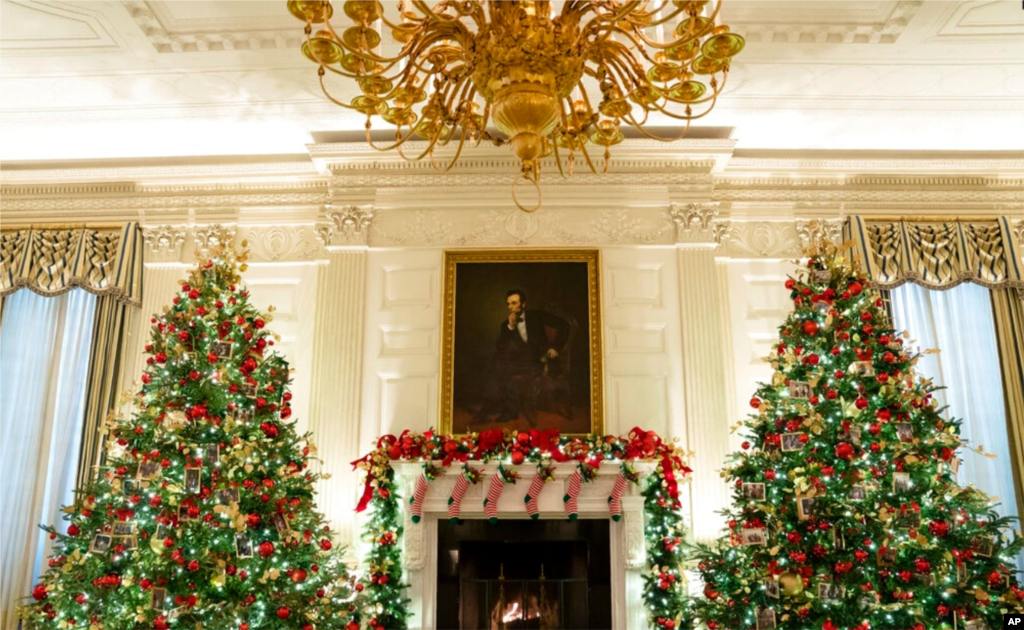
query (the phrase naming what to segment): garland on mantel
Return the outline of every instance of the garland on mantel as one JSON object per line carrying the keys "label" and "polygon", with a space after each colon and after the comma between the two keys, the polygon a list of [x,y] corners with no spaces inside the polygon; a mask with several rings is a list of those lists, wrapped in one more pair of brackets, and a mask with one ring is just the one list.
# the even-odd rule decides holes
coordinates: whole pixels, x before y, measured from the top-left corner
{"label": "garland on mantel", "polygon": [[[691,473],[679,448],[656,434],[636,427],[626,437],[592,435],[580,438],[561,436],[557,430],[503,431],[498,429],[460,436],[404,431],[400,436],[386,435],[377,440],[377,448],[352,464],[366,473],[363,492],[355,511],[373,508],[362,538],[372,545],[367,561],[366,615],[373,630],[406,630],[409,600],[401,595],[402,561],[399,543],[404,527],[395,480],[394,462],[422,462],[424,471],[415,484],[409,507],[412,522],[419,522],[429,483],[442,473],[442,468],[460,465],[465,486],[482,481],[480,471],[471,467],[469,462],[499,462],[504,484],[513,483],[519,476],[510,465],[536,464],[538,471],[523,499],[532,517],[536,512],[536,496],[545,481],[552,477],[552,463],[576,464],[580,483],[592,479],[598,467],[609,464],[621,466],[609,502],[610,516],[617,521],[621,511],[621,497],[628,483],[640,482],[630,463],[651,462],[658,464],[643,489],[647,569],[644,575],[644,598],[651,622],[659,628],[681,628],[687,607],[681,571],[683,530],[678,484]],[[575,518],[575,491],[564,496],[567,517]],[[449,499],[449,514],[458,514],[463,488]],[[493,492],[500,494],[496,483]]]}

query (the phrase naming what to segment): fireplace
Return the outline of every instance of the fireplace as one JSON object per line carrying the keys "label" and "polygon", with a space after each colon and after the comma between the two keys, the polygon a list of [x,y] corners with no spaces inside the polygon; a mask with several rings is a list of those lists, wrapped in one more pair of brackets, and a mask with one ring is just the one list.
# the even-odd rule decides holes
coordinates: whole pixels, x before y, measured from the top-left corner
{"label": "fireplace", "polygon": [[609,521],[605,519],[574,521],[509,519],[492,526],[485,521],[472,520],[456,526],[447,522],[438,523],[438,549],[437,598],[446,605],[437,608],[437,628],[469,630],[611,629]]}
{"label": "fireplace", "polygon": [[[403,581],[409,586],[403,591],[410,601],[409,630],[452,630],[460,628],[493,628],[505,620],[506,628],[547,627],[584,627],[640,630],[648,628],[647,610],[642,597],[646,556],[644,533],[643,499],[637,486],[630,485],[623,497],[621,522],[610,521],[608,499],[619,467],[612,465],[601,466],[594,480],[584,484],[579,494],[577,522],[566,519],[563,500],[575,462],[556,465],[553,481],[546,484],[538,499],[540,518],[536,522],[527,517],[523,497],[531,471],[524,470],[524,481],[505,489],[498,502],[499,524],[487,524],[483,508],[485,482],[469,488],[462,502],[462,525],[448,523],[448,498],[462,469],[454,465],[429,484],[420,523],[413,523],[407,509],[404,514],[402,540]],[[421,464],[395,463],[402,497],[411,496],[416,481],[424,472]],[[479,464],[485,480],[497,472],[497,463]],[[572,625],[578,619],[575,607],[584,602],[588,612],[582,625]],[[553,612],[556,606],[560,625],[550,625],[540,608]],[[653,464],[639,463],[634,467],[643,477],[653,472]],[[544,607],[540,601],[540,559],[544,565]],[[475,602],[476,610],[463,610],[463,602]]]}

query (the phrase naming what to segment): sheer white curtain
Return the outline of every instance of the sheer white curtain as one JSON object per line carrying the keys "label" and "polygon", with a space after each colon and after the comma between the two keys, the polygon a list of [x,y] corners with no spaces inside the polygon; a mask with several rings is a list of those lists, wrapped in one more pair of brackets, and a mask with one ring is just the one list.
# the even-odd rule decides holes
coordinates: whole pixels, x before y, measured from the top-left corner
{"label": "sheer white curtain", "polygon": [[25,289],[5,298],[0,336],[0,499],[0,516],[3,520],[3,535],[0,541],[0,573],[3,577],[0,628],[17,628],[17,601],[28,594],[42,567],[44,557],[49,554],[50,542],[38,525],[61,523],[60,505],[72,503],[81,436],[96,297],[81,290],[74,290],[58,297],[42,297]]}
{"label": "sheer white curtain", "polygon": [[961,435],[973,447],[980,446],[997,457],[993,459],[969,452],[963,453],[959,477],[961,482],[973,484],[980,490],[999,499],[996,511],[1004,516],[1018,516],[1012,464],[1008,443],[1008,433],[1001,371],[989,290],[976,284],[966,283],[945,291],[928,290],[913,284],[906,284],[892,291],[892,302],[896,330],[907,330],[914,345],[922,349],[938,348],[940,353],[922,356],[917,365],[919,373],[946,389],[935,392],[938,403],[948,405],[948,415],[962,420]]}

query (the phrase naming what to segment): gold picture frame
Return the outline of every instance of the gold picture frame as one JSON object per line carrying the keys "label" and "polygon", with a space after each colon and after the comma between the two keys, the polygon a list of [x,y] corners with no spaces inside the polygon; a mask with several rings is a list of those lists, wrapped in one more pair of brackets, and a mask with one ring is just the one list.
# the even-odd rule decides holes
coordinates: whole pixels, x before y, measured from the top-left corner
{"label": "gold picture frame", "polygon": [[[460,280],[467,295],[480,293],[479,287],[464,284],[473,281],[473,274],[501,276],[503,268],[514,275],[529,265],[538,265],[539,276],[550,288],[552,280],[542,274],[556,274],[571,268],[572,277],[582,283],[582,270],[568,263],[585,264],[585,298],[582,287],[572,282],[572,295],[578,296],[569,307],[581,316],[574,318],[576,336],[585,331],[589,373],[583,378],[579,359],[573,363],[567,378],[587,383],[587,397],[574,390],[574,401],[588,400],[589,424],[585,429],[570,407],[565,417],[568,431],[556,426],[563,435],[604,434],[603,375],[603,331],[601,311],[600,251],[596,249],[493,249],[489,250],[445,250],[443,258],[442,343],[440,359],[441,382],[439,400],[440,413],[439,428],[444,434],[463,434],[477,431],[475,419],[464,420],[467,410],[461,405],[457,382],[467,369],[456,362],[465,362],[464,351],[457,347],[456,327]],[[523,289],[528,294],[538,295],[530,286],[511,285],[507,287],[498,280],[487,290],[487,317],[492,317],[495,311],[494,299],[507,300],[506,290]],[[489,420],[489,415],[479,411],[484,419],[479,429],[496,428],[506,416],[505,412],[499,413],[497,422]],[[480,336],[473,347],[494,349],[494,337]],[[528,296],[524,303],[526,318],[538,309]],[[502,428],[532,428],[524,419],[521,427],[513,419],[505,422]],[[539,291],[541,310],[545,307],[552,291]],[[483,326],[481,317],[473,321],[478,328]],[[582,342],[573,341],[574,347],[580,350]],[[584,306],[587,322],[581,322]],[[483,270],[486,265],[494,265],[494,270]],[[530,418],[526,412],[517,419]],[[537,428],[553,428],[542,423]],[[460,268],[464,270],[464,278],[459,275]],[[503,314],[507,304],[500,304]],[[568,292],[560,298],[568,300]],[[456,420],[457,408],[460,418]],[[545,422],[555,422],[549,418]]]}

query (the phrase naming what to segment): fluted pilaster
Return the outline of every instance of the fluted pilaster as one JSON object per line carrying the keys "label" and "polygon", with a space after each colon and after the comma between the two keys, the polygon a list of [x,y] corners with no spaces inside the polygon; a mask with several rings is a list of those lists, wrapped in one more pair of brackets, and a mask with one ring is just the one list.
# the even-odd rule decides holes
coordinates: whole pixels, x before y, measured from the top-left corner
{"label": "fluted pilaster", "polygon": [[[701,247],[680,245],[678,252],[680,291],[684,425],[682,429],[688,447],[696,453],[691,464],[698,473],[694,475],[690,487],[693,519],[692,526],[694,539],[704,542],[717,538],[723,521],[716,513],[728,505],[730,498],[728,488],[717,473],[729,451],[729,426],[726,372],[726,355],[725,332],[728,315],[719,280],[713,245]],[[680,430],[673,433],[680,437]]]}
{"label": "fluted pilaster", "polygon": [[355,537],[353,508],[355,504],[358,476],[349,463],[359,452],[359,418],[361,402],[361,375],[367,251],[363,249],[328,251],[328,263],[319,270],[314,341],[315,347],[312,371],[313,384],[309,426],[323,462],[323,472],[331,476],[319,484],[318,506],[339,534],[339,540],[350,545]]}

